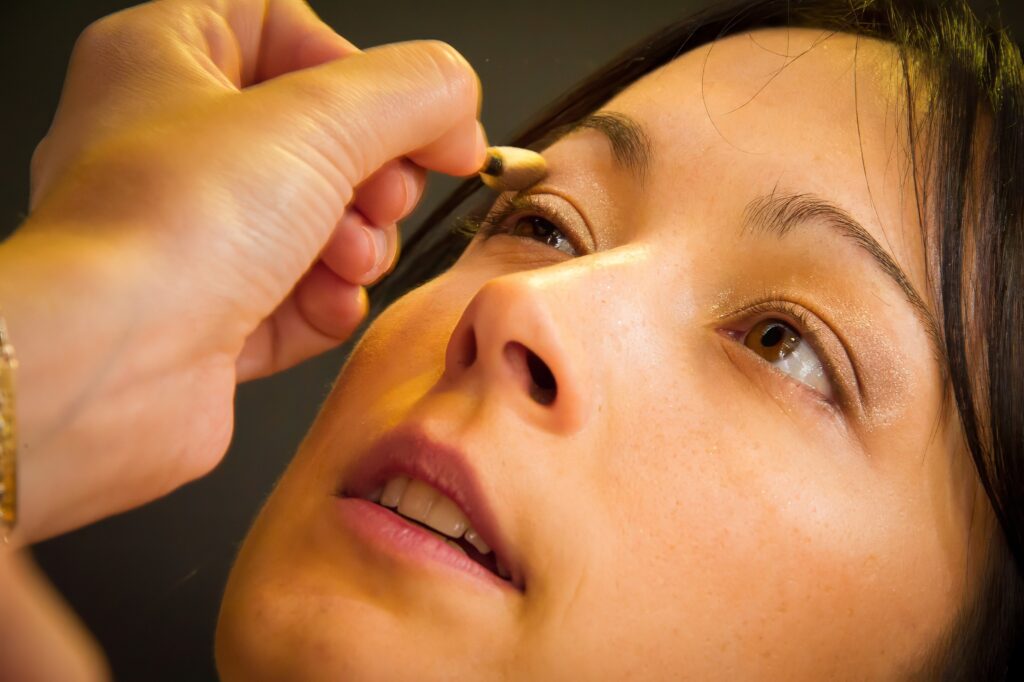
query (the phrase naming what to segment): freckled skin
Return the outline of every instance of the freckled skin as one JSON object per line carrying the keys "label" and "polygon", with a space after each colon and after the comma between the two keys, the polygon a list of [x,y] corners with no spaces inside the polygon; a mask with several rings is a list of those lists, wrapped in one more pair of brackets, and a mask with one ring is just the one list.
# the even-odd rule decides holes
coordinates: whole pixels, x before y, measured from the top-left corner
{"label": "freckled skin", "polygon": [[[969,522],[972,503],[991,516],[943,406],[941,381],[924,329],[901,294],[856,247],[821,229],[797,230],[785,238],[740,236],[744,205],[774,187],[819,194],[842,206],[886,247],[922,293],[925,268],[905,159],[891,153],[900,130],[896,54],[884,44],[860,39],[840,34],[818,43],[818,30],[772,30],[732,37],[689,53],[635,84],[606,106],[643,124],[656,151],[643,187],[614,165],[606,139],[589,130],[562,139],[545,152],[550,171],[537,198],[583,214],[599,251],[573,259],[537,242],[506,236],[476,239],[453,269],[395,303],[367,330],[305,442],[257,520],[239,556],[225,597],[218,634],[218,662],[224,679],[542,679],[746,680],[899,679],[915,668],[967,597],[983,549],[982,524]],[[529,572],[526,593],[518,597],[484,590],[450,573],[397,563],[347,542],[331,521],[329,498],[347,464],[389,428],[412,421],[467,452],[505,533]],[[770,366],[721,327],[757,323],[734,315],[767,293],[798,304],[823,321],[856,369],[860,392],[836,407]],[[502,369],[500,348],[515,340],[545,359],[559,384],[556,402],[541,407]],[[445,368],[445,354],[459,320],[478,331],[478,363]]]}

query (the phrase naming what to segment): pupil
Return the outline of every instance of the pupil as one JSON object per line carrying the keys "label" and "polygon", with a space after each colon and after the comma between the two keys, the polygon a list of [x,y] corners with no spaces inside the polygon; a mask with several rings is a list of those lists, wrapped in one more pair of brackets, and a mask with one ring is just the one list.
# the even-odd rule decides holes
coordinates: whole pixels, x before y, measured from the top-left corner
{"label": "pupil", "polygon": [[531,218],[532,227],[535,238],[550,246],[556,246],[558,241],[558,237],[552,224],[542,218],[536,217]]}
{"label": "pupil", "polygon": [[762,335],[761,340],[761,344],[765,347],[773,347],[779,344],[783,340],[784,330],[782,326],[775,323],[767,328]]}

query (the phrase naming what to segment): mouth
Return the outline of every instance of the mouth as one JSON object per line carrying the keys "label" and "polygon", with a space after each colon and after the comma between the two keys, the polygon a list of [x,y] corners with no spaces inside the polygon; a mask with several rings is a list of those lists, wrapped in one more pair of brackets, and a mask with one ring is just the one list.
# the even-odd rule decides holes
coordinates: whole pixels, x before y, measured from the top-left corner
{"label": "mouth", "polygon": [[385,544],[401,553],[421,554],[489,579],[502,587],[524,592],[523,572],[511,554],[485,497],[478,479],[461,452],[433,440],[421,431],[405,429],[386,435],[357,461],[335,494],[344,503],[358,503],[366,518],[373,518],[377,525],[359,522],[363,532],[372,536],[371,544]]}

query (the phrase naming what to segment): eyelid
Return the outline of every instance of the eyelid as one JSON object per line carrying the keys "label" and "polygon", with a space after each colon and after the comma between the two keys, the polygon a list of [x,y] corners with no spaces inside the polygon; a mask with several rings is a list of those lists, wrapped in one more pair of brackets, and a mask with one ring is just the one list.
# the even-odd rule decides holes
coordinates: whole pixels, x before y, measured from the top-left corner
{"label": "eyelid", "polygon": [[775,296],[768,296],[732,312],[719,316],[719,323],[723,331],[731,335],[739,331],[736,327],[741,327],[746,332],[759,322],[775,316],[792,325],[812,347],[825,369],[829,380],[836,390],[835,406],[842,411],[858,415],[862,412],[863,398],[859,381],[849,351],[838,335],[825,321],[806,306],[787,300],[781,300]]}
{"label": "eyelid", "polygon": [[[549,218],[563,231],[568,239],[573,242],[581,256],[598,250],[595,233],[586,215],[574,201],[557,190],[542,184],[519,194],[504,193],[497,200],[513,204],[517,200],[525,200],[531,202],[530,207],[543,213],[543,217]],[[568,210],[561,204],[568,204]]]}

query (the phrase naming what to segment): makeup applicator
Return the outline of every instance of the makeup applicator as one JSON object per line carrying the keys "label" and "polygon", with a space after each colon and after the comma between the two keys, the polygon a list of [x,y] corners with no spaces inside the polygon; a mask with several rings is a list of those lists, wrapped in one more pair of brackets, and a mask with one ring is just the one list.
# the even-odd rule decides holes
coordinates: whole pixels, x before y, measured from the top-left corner
{"label": "makeup applicator", "polygon": [[486,162],[479,175],[484,184],[499,192],[523,190],[542,180],[547,174],[546,162],[541,155],[533,151],[516,147],[505,146],[488,148]]}

